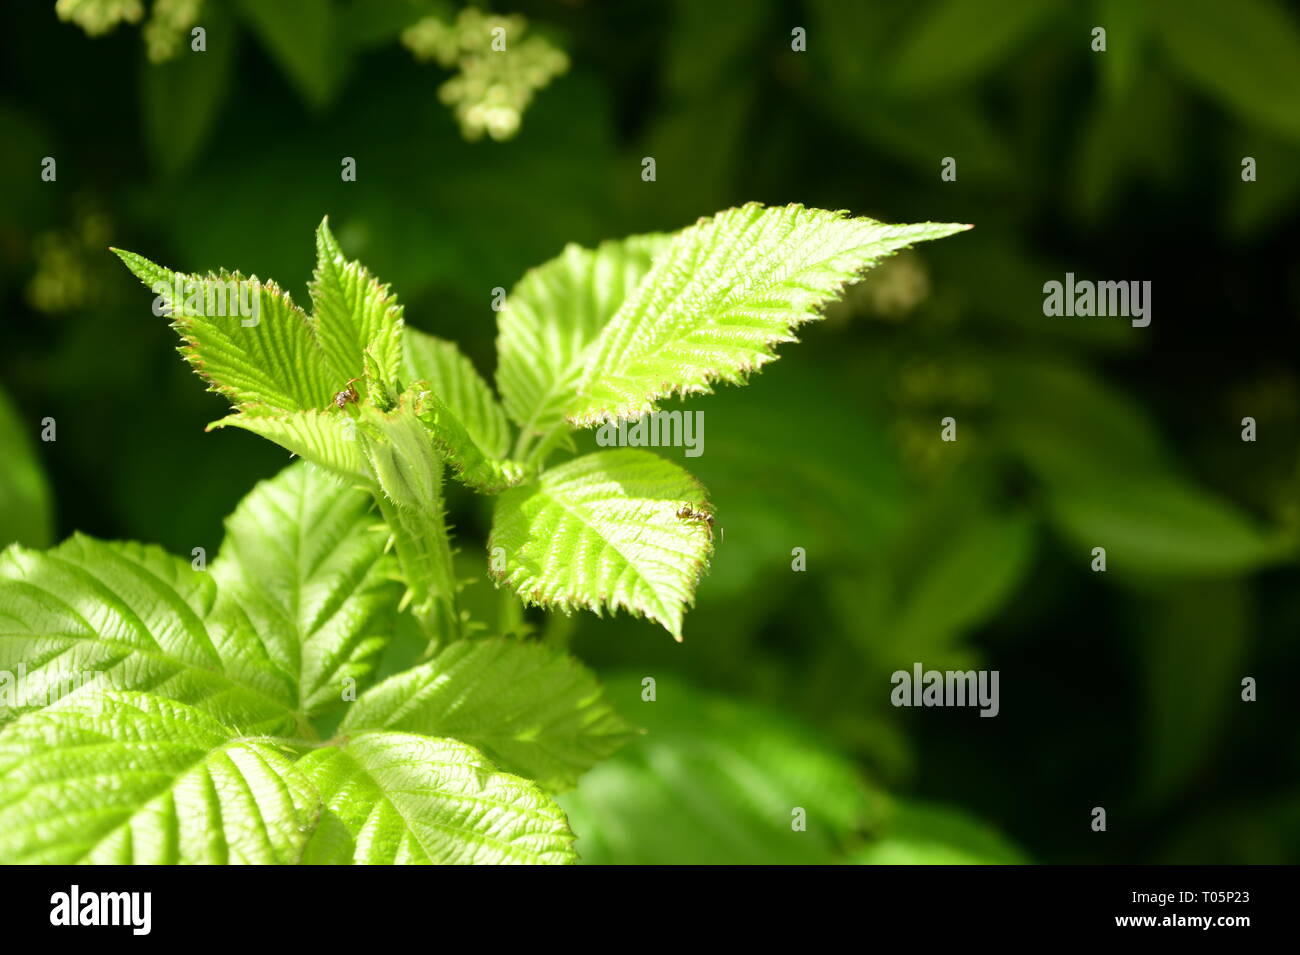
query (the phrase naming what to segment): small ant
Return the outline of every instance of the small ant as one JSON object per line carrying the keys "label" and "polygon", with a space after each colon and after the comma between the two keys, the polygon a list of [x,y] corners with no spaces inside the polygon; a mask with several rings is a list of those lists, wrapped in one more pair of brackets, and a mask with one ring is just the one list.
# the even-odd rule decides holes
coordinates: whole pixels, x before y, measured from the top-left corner
{"label": "small ant", "polygon": [[711,540],[716,517],[705,508],[696,508],[687,502],[681,506],[677,513],[678,520],[689,521],[703,524],[707,528]]}
{"label": "small ant", "polygon": [[333,402],[338,408],[343,409],[349,403],[356,404],[359,400],[359,396],[357,390],[353,387],[353,383],[362,379],[358,378],[351,378],[346,384],[345,389],[336,393],[333,397]]}

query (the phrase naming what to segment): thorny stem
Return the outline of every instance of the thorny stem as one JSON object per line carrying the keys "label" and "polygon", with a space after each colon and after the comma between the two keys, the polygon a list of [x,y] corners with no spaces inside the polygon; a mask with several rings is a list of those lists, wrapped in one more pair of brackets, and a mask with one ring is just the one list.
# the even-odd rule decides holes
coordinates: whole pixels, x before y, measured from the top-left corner
{"label": "thorny stem", "polygon": [[430,509],[418,511],[393,504],[380,493],[375,497],[391,533],[400,570],[407,587],[411,611],[429,642],[428,654],[432,654],[445,643],[460,638],[460,619],[456,604],[457,588],[450,541],[440,502],[432,502]]}

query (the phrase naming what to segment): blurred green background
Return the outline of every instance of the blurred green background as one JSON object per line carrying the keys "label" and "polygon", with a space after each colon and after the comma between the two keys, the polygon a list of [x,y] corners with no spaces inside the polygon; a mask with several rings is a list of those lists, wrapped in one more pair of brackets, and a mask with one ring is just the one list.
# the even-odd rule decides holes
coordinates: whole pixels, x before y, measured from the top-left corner
{"label": "blurred green background", "polygon": [[[511,125],[474,140],[438,91],[458,72],[411,54],[401,32],[429,15],[453,24],[459,5],[439,2],[75,0],[60,11],[93,27],[104,13],[145,14],[94,37],[41,2],[6,6],[0,103],[0,342],[0,542],[50,543],[74,531],[216,551],[224,517],[252,484],[288,463],[283,451],[245,432],[202,430],[226,410],[176,358],[174,334],[105,247],[122,245],[183,271],[226,266],[274,278],[304,301],[315,225],[327,213],[344,248],[399,292],[409,324],[459,342],[486,375],[495,367],[493,293],[572,242],[675,228],[742,201],[798,202],[896,221],[968,221],[975,230],[890,260],[748,385],[689,402],[706,412],[704,456],[680,461],[709,487],[723,537],[681,644],[632,618],[527,619],[542,639],[564,640],[603,674],[626,717],[650,731],[565,798],[585,859],[608,862],[1300,862],[1300,577],[1300,15],[1273,0],[1049,0],[554,2],[495,3],[569,63]],[[999,670],[1002,713],[891,708],[889,674],[913,666]],[[1070,271],[1080,278],[1152,281],[1153,321],[1143,330],[1120,318],[1045,318],[1042,285]],[[451,501],[467,576],[481,574],[489,513],[481,500],[457,493]],[[481,582],[465,598],[488,619],[514,619]],[[206,53],[189,51],[187,17],[206,29]],[[958,419],[958,442],[939,442],[940,418]],[[1107,572],[1092,572],[1092,547],[1107,547]],[[1258,702],[1240,701],[1245,676],[1258,680]],[[1256,418],[1258,441],[1241,441],[1242,417]],[[643,677],[657,679],[657,702],[641,702]],[[1107,832],[1091,831],[1094,806],[1107,808]],[[793,806],[807,810],[807,832],[791,830]],[[341,181],[342,157],[356,159],[356,182]],[[806,548],[807,571],[791,571],[793,547]],[[1242,157],[1256,159],[1257,181],[1242,182]],[[39,178],[45,156],[57,159],[57,181]],[[957,181],[940,180],[943,158],[956,159]],[[656,159],[656,181],[642,181],[642,158]],[[43,419],[54,418],[57,441],[40,441]]]}

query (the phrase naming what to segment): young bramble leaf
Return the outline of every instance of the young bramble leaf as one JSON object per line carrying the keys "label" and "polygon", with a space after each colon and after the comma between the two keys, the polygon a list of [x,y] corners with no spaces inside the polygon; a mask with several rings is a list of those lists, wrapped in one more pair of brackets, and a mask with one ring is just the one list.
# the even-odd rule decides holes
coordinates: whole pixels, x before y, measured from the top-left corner
{"label": "young bramble leaf", "polygon": [[459,480],[482,493],[496,493],[523,480],[527,471],[520,465],[505,459],[510,443],[510,429],[504,413],[489,388],[468,360],[454,344],[408,329],[405,334],[405,356],[403,367],[409,390],[418,393],[417,414],[429,430],[439,450]]}
{"label": "young bramble leaf", "polygon": [[310,287],[315,331],[330,372],[340,388],[350,379],[364,377],[363,355],[368,349],[374,358],[383,381],[391,383],[396,380],[402,358],[403,310],[387,285],[379,283],[359,262],[346,259],[331,232],[326,217],[318,228],[316,238],[317,262]]}
{"label": "young bramble leaf", "polygon": [[383,495],[394,504],[416,511],[441,510],[442,460],[417,412],[423,406],[423,400],[419,394],[409,390],[401,398],[398,406],[388,413],[370,405],[363,407],[358,423],[363,451]]}
{"label": "young bramble leaf", "polygon": [[311,716],[339,703],[348,681],[363,682],[377,655],[388,642],[401,589],[393,578],[396,570],[392,556],[384,554],[385,535],[374,530],[378,517],[370,494],[344,485],[310,465],[301,462],[254,487],[227,520],[225,539],[209,570],[218,587],[218,602],[233,601],[247,614],[279,668],[295,677],[299,696],[298,709]]}
{"label": "young bramble leaf", "polygon": [[355,436],[355,421],[335,412],[312,410],[282,413],[254,406],[211,423],[207,430],[235,427],[260,435],[302,458],[318,465],[345,479],[356,481],[371,481],[370,473]]}
{"label": "young bramble leaf", "polygon": [[631,735],[628,728],[607,703],[593,674],[569,655],[545,646],[506,638],[456,641],[448,645],[430,662],[394,676],[366,692],[350,708],[339,731],[374,729],[399,730],[459,739],[478,747],[501,768],[535,780],[551,790],[571,788],[583,772],[615,751]]}
{"label": "young bramble leaf", "polygon": [[444,405],[460,422],[466,432],[484,455],[495,458],[505,458],[509,450],[510,430],[504,413],[488,385],[454,343],[408,328],[404,334],[403,374],[407,382],[422,380]]}
{"label": "young bramble leaf", "polygon": [[354,735],[342,746],[313,751],[300,760],[297,767],[314,782],[326,806],[325,813],[302,859],[307,864],[559,864],[576,862],[566,817],[553,800],[529,781],[495,771],[476,749],[454,740],[387,732]]}
{"label": "young bramble leaf", "polygon": [[265,742],[240,738],[239,732],[197,709],[146,693],[107,691],[66,698],[52,707],[28,714],[0,731],[0,863],[193,864],[259,863],[280,864],[296,862],[315,823],[320,805],[314,788],[285,755]]}
{"label": "young bramble leaf", "polygon": [[185,341],[180,352],[214,390],[228,398],[236,407],[254,403],[285,411],[327,407],[333,394],[332,382],[308,318],[275,283],[224,271],[203,276],[179,274],[163,268],[134,253],[114,249],[127,267],[165,303],[174,326]]}
{"label": "young bramble leaf", "polygon": [[[494,494],[521,483],[530,471],[518,462],[498,459],[485,455],[455,415],[431,392],[420,394],[418,417],[427,428],[437,448],[452,467],[452,471],[458,480],[481,493]],[[424,382],[415,382],[412,387],[423,388]]]}
{"label": "young bramble leaf", "polygon": [[[217,591],[210,576],[157,548],[127,543],[106,543],[79,535],[44,553],[13,546],[0,556],[0,671],[26,673],[17,711],[32,711],[66,696],[102,688],[145,690],[198,707],[250,732],[287,733],[297,730],[296,693],[292,678],[275,664],[245,617],[234,611],[213,614]],[[0,706],[0,724],[19,714]]]}
{"label": "young bramble leaf", "polygon": [[497,383],[508,415],[528,434],[546,434],[565,424],[565,412],[575,399],[583,353],[649,270],[654,256],[668,246],[670,235],[648,234],[603,242],[594,251],[571,243],[554,259],[528,272],[512,289],[499,316]]}
{"label": "young bramble leaf", "polygon": [[794,340],[793,328],[819,317],[817,309],[886,256],[918,242],[940,238],[970,228],[966,225],[929,223],[894,225],[796,205],[773,209],[754,203],[722,212],[677,234],[585,353],[576,397],[565,410],[566,418],[579,427],[610,420],[633,419],[655,410],[655,402],[670,396],[709,392],[714,382],[741,383],[747,374],[775,359],[774,345]]}
{"label": "young bramble leaf", "polygon": [[503,547],[505,568],[491,571],[496,580],[508,582],[526,603],[566,610],[585,608],[594,611],[622,609],[657,621],[680,641],[683,611],[690,602],[712,548],[711,531],[703,521],[678,516],[685,505],[697,511],[705,506],[705,490],[681,467],[647,451],[625,449],[588,454],[544,472],[536,484],[510,489],[497,500],[488,552]]}

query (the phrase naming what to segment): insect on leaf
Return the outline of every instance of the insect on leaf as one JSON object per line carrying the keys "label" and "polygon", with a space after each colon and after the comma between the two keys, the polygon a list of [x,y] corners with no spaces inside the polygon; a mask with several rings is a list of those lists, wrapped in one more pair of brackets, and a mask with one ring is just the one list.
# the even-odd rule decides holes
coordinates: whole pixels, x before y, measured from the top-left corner
{"label": "insect on leaf", "polygon": [[497,580],[508,582],[525,602],[555,609],[625,610],[658,622],[680,640],[684,608],[689,604],[713,546],[707,523],[678,516],[684,505],[703,506],[704,490],[683,468],[647,451],[622,449],[585,455],[544,472],[536,484],[510,489],[497,500],[488,551],[503,548],[505,569],[492,571]]}

